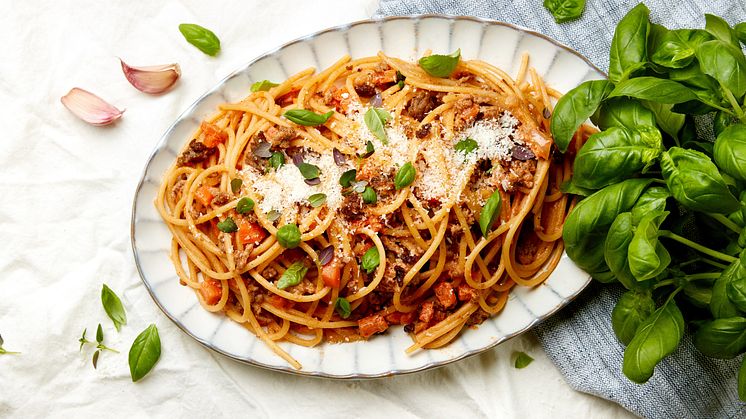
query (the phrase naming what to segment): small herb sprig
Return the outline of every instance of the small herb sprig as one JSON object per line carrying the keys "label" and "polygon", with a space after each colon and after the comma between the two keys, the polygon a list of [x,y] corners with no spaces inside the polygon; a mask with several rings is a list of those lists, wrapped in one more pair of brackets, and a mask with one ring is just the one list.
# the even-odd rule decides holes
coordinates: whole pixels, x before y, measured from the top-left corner
{"label": "small herb sprig", "polygon": [[20,354],[20,352],[8,351],[3,348],[4,341],[1,335],[0,336],[0,355],[15,354]]}
{"label": "small herb sprig", "polygon": [[86,338],[87,328],[83,331],[82,337],[78,341],[80,342],[80,346],[79,351],[82,351],[83,347],[88,344],[96,344],[96,350],[93,355],[92,362],[94,369],[98,368],[97,367],[98,361],[101,351],[107,350],[115,353],[119,353],[119,351],[115,349],[109,347],[104,344],[104,336],[102,326],[99,322],[97,329],[96,336],[96,342],[90,341]]}

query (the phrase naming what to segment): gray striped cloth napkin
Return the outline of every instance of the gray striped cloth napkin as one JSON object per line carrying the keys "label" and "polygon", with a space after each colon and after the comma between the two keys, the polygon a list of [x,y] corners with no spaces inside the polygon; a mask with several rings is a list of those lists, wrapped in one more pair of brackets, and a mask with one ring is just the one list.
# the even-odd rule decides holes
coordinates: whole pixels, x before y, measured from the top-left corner
{"label": "gray striped cloth napkin", "polygon": [[[623,346],[615,339],[610,320],[611,310],[621,294],[621,289],[593,283],[576,301],[536,328],[536,334],[546,352],[573,388],[617,402],[636,415],[653,418],[714,417],[746,417],[746,405],[738,400],[736,382],[739,360],[723,361],[706,358],[694,348],[689,334],[685,335],[681,347],[657,367],[654,376],[645,385],[636,385],[625,378],[621,372]],[[576,21],[557,25],[550,14],[542,6],[542,0],[381,0],[376,16],[434,13],[477,16],[521,25],[543,33],[577,50],[605,71],[608,67],[608,53],[615,26],[625,13],[637,4],[638,0],[588,0],[583,17]],[[704,13],[718,14],[733,24],[746,20],[746,5],[743,0],[645,0],[651,11],[651,20],[671,28],[688,27],[704,27]]]}

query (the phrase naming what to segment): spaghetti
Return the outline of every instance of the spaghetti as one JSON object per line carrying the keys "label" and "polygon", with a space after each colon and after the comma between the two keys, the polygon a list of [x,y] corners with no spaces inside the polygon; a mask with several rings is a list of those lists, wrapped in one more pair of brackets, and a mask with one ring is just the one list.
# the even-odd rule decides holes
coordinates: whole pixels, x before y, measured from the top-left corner
{"label": "spaghetti", "polygon": [[[345,56],[324,71],[304,70],[278,85],[260,83],[244,101],[221,105],[219,112],[204,121],[165,176],[155,204],[173,235],[171,257],[182,284],[193,289],[201,305],[210,312],[222,312],[251,331],[295,368],[302,367],[277,344],[281,340],[304,346],[365,339],[394,325],[401,324],[415,341],[408,351],[445,346],[464,329],[502,311],[512,287],[540,285],[550,274],[563,254],[562,224],[573,203],[559,188],[571,176],[572,158],[552,153],[552,140],[548,133],[551,102],[559,93],[544,85],[524,55],[517,80],[487,62],[461,60],[449,78],[433,77],[416,64],[380,54],[358,60]],[[476,220],[484,221],[487,202],[500,197],[491,224],[483,235]],[[589,133],[585,127],[577,133],[576,149]]]}

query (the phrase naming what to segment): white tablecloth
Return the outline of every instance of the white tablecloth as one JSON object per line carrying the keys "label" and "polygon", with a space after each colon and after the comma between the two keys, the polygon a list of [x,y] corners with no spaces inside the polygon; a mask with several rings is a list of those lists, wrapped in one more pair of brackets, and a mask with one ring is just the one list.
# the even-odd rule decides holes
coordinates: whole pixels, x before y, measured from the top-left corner
{"label": "white tablecloth", "polygon": [[[251,58],[284,42],[321,29],[370,16],[376,8],[376,0],[296,1],[227,1],[218,6],[206,1],[49,1],[5,2],[0,19],[4,55],[0,62],[0,125],[4,130],[0,150],[0,226],[0,330],[7,350],[22,351],[21,356],[0,355],[0,417],[152,417],[228,417],[232,416],[329,417],[384,416],[393,417],[548,417],[625,416],[629,413],[609,402],[571,390],[531,336],[522,336],[481,355],[432,371],[406,376],[359,382],[345,382],[292,376],[243,365],[206,350],[174,326],[155,306],[136,272],[129,241],[131,201],[141,170],[156,141],[173,120],[204,91]],[[127,111],[121,121],[111,127],[93,128],[76,119],[58,101],[74,85],[88,89]],[[117,56],[136,66],[179,62],[184,75],[173,91],[161,96],[150,96],[133,89],[122,75]],[[158,324],[164,352],[155,369],[140,383],[131,383],[126,355],[133,338],[150,323]],[[222,41],[222,53],[213,59],[185,42],[176,26],[187,21],[212,28]],[[118,292],[127,308],[129,323],[118,334],[104,312],[99,298],[102,282]],[[102,353],[97,371],[91,365],[92,348],[78,352],[77,338],[85,327],[93,337],[98,322],[104,325],[106,343],[122,353]],[[524,350],[536,359],[529,367],[517,371],[511,364],[511,352]]]}

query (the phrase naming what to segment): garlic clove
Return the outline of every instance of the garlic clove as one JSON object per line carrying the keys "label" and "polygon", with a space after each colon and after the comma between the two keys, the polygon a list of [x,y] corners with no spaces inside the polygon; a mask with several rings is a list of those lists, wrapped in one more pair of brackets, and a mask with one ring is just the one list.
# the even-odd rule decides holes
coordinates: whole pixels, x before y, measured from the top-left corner
{"label": "garlic clove", "polygon": [[90,124],[99,126],[108,125],[121,117],[124,111],[116,108],[91,92],[75,87],[70,90],[67,94],[60,99],[63,105],[75,115],[82,120]]}
{"label": "garlic clove", "polygon": [[130,83],[137,89],[143,92],[151,94],[157,94],[165,92],[173,86],[179,78],[181,74],[180,67],[177,63],[164,65],[137,67],[130,66],[120,59],[121,66],[125,76]]}

